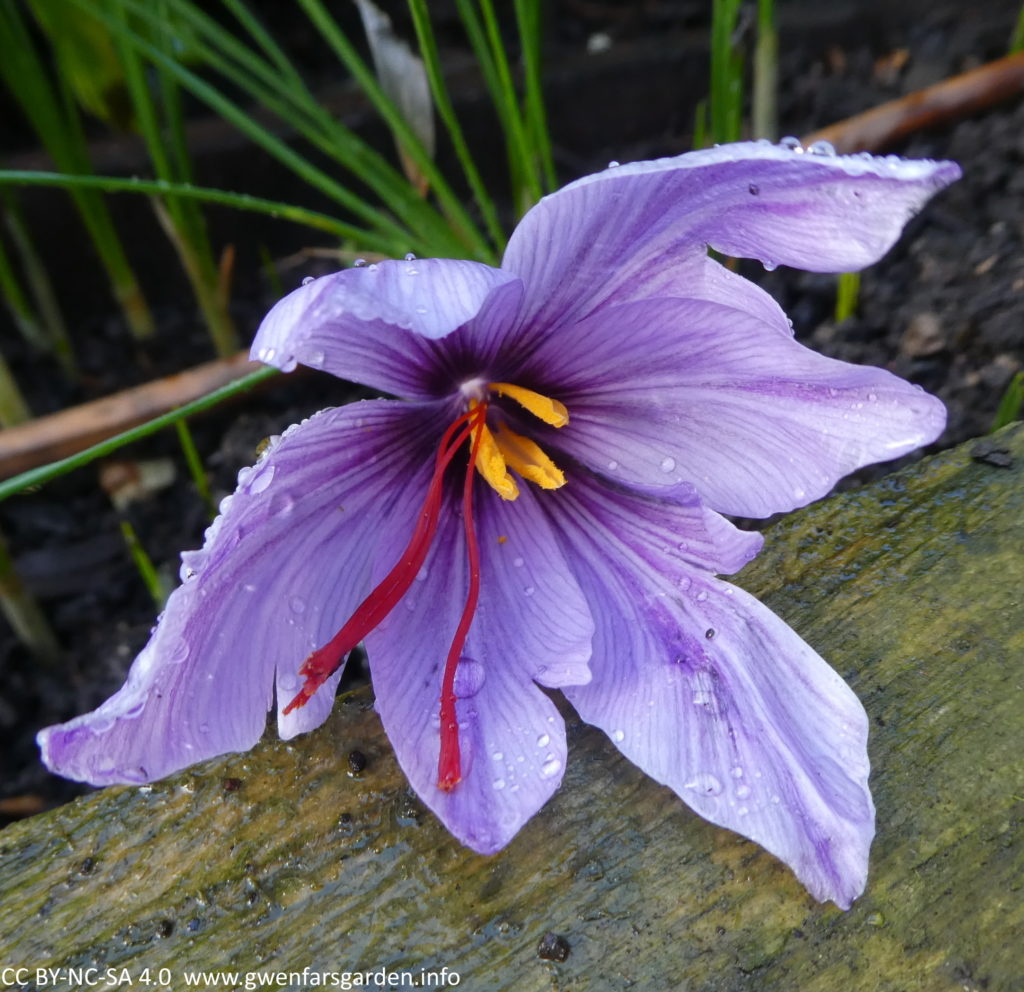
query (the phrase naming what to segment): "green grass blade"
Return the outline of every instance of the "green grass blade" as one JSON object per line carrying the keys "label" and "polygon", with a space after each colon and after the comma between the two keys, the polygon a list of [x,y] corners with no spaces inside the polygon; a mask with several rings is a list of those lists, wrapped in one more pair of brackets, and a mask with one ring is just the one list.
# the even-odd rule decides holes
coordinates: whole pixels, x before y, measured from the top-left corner
{"label": "green grass blade", "polygon": [[778,42],[775,17],[774,0],[758,0],[758,28],[754,59],[751,122],[753,139],[764,138],[775,141],[778,136],[777,94],[778,86]]}
{"label": "green grass blade", "polygon": [[531,143],[534,162],[539,169],[544,191],[551,192],[557,187],[557,181],[552,154],[550,135],[543,98],[543,83],[541,67],[541,8],[539,0],[515,0],[515,9],[521,46],[523,54],[525,107],[526,111],[526,132]]}
{"label": "green grass blade", "polygon": [[1024,372],[1017,372],[1011,380],[1001,400],[990,430],[994,432],[1019,419],[1024,409]]}
{"label": "green grass blade", "polygon": [[300,5],[366,94],[422,174],[428,179],[444,214],[475,255],[484,258],[493,258],[492,250],[439,169],[395,104],[387,97],[371,69],[359,56],[354,47],[338,26],[320,0],[298,0]]}
{"label": "green grass blade", "polygon": [[423,59],[437,112],[446,129],[482,216],[488,233],[496,251],[500,252],[508,239],[500,224],[494,202],[487,190],[473,158],[458,120],[445,83],[438,50],[427,7],[426,0],[408,0],[420,52]]}
{"label": "green grass blade", "polygon": [[35,488],[122,448],[132,442],[148,436],[175,423],[179,420],[210,408],[280,373],[272,367],[263,367],[198,399],[66,458],[25,472],[0,483],[0,502],[25,490]]}
{"label": "green grass blade", "polygon": [[[286,203],[234,192],[160,180],[147,180],[129,178],[13,170],[0,170],[0,185],[48,186],[70,189],[97,189],[109,193],[129,192],[139,194],[191,199],[233,208],[268,214],[273,217],[304,225],[364,244],[375,236],[371,231],[351,225],[327,214]],[[385,246],[381,251],[386,254],[397,254],[402,241],[382,241]]]}
{"label": "green grass blade", "polygon": [[206,472],[186,419],[180,419],[174,423],[185,460],[194,484],[211,520],[216,515],[217,509],[212,494]]}
{"label": "green grass blade", "polygon": [[158,572],[131,524],[128,520],[122,519],[119,524],[123,538],[142,581],[153,600],[158,610],[163,609],[169,591],[165,587]]}
{"label": "green grass blade", "polygon": [[856,312],[861,280],[861,272],[848,272],[837,275],[837,290],[835,310],[835,323],[840,323],[850,317]]}

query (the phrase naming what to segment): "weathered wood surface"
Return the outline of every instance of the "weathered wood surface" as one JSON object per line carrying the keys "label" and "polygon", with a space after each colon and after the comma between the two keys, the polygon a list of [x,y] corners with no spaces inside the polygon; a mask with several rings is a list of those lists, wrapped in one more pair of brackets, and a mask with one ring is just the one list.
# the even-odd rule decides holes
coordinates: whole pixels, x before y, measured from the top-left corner
{"label": "weathered wood surface", "polygon": [[[464,989],[566,990],[643,989],[923,992],[1024,989],[1024,852],[1023,671],[1024,428],[1017,425],[997,437],[1014,459],[1010,469],[973,461],[968,444],[871,486],[792,515],[771,530],[766,552],[740,578],[832,661],[864,700],[873,724],[871,747],[879,827],[868,890],[848,913],[812,901],[785,868],[755,846],[696,818],[679,800],[632,768],[599,733],[577,724],[571,733],[570,770],[560,792],[501,855],[485,859],[459,847],[409,793],[365,694],[347,697],[321,731],[286,745],[269,738],[252,753],[206,764],[148,789],[116,788],[0,831],[0,966],[168,967],[180,989],[185,967],[257,970],[455,969]],[[565,936],[572,954],[561,964],[538,958],[537,941],[549,930]],[[362,775],[351,777],[346,756],[356,747],[370,759]]]}

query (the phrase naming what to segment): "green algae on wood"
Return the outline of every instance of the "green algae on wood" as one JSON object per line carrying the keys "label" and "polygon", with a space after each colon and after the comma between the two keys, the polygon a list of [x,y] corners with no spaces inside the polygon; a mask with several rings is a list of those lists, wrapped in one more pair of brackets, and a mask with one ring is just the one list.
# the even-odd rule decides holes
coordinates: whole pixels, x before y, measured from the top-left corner
{"label": "green algae on wood", "polygon": [[[738,577],[826,657],[860,694],[872,722],[871,753],[878,825],[867,892],[848,913],[812,901],[786,869],[758,847],[698,819],[675,797],[630,766],[601,734],[570,717],[570,764],[562,789],[501,854],[486,859],[459,846],[409,792],[365,692],[342,698],[323,729],[286,744],[269,737],[251,753],[213,761],[147,788],[113,788],[0,831],[0,966],[170,968],[177,989],[187,968],[250,971],[455,970],[467,989],[563,990],[648,989],[910,992],[1022,989],[1024,770],[1019,756],[1024,717],[1022,590],[1024,575],[1024,428],[1018,425],[995,436],[1011,467],[973,460],[970,444],[792,515],[770,529],[766,551]],[[540,958],[537,943],[549,932],[563,937],[571,950],[565,962]],[[347,758],[354,749],[367,758],[363,771]]]}

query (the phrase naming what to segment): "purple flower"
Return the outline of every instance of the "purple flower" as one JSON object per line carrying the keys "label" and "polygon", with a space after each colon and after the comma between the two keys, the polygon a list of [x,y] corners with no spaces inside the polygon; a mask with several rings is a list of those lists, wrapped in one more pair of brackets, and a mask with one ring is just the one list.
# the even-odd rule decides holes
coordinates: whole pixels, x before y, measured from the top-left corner
{"label": "purple flower", "polygon": [[760,550],[762,536],[737,529],[720,514],[761,517],[810,503],[857,466],[896,457],[934,439],[945,425],[942,404],[887,372],[826,359],[796,344],[784,313],[764,291],[708,258],[707,249],[825,272],[860,268],[882,256],[923,201],[960,175],[956,164],[820,155],[752,142],[615,168],[577,181],[539,203],[515,229],[500,270],[469,261],[411,259],[354,268],[307,284],[277,303],[257,333],[253,355],[288,372],[300,362],[397,396],[322,411],[279,437],[223,504],[201,551],[183,554],[182,583],[121,690],[94,712],[39,733],[44,760],[56,773],[97,784],[150,781],[209,757],[254,746],[276,699],[279,734],[289,739],[326,719],[346,653],[365,639],[380,717],[413,788],[459,839],[483,854],[501,849],[559,786],[566,760],[564,721],[543,689],[560,688],[584,720],[601,728],[628,758],[708,819],[751,838],[788,863],[814,896],[847,907],[864,888],[873,825],[864,711],[849,688],[806,643],[750,595],[713,577],[737,571]]}

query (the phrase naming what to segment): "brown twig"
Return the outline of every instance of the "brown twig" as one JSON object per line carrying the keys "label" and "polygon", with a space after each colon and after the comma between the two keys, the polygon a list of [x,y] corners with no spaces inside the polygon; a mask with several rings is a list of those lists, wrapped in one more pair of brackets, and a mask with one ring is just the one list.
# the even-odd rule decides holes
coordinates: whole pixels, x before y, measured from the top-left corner
{"label": "brown twig", "polygon": [[261,367],[258,363],[250,362],[246,351],[233,356],[201,365],[187,371],[173,375],[7,429],[0,432],[0,478],[5,478],[67,456],[196,399]]}
{"label": "brown twig", "polygon": [[803,139],[805,145],[820,140],[829,141],[839,153],[882,150],[911,133],[958,119],[1024,92],[1024,53],[1016,53],[879,106],[817,131]]}

